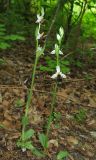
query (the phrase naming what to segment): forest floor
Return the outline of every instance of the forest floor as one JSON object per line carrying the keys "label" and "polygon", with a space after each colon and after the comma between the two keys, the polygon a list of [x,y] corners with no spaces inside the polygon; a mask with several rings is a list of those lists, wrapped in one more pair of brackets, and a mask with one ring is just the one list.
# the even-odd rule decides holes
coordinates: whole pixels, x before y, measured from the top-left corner
{"label": "forest floor", "polygon": [[[48,150],[51,157],[41,158],[36,158],[30,151],[22,152],[21,149],[16,146],[16,142],[20,136],[21,130],[21,118],[24,112],[24,108],[26,101],[27,92],[30,85],[30,76],[32,72],[32,64],[34,64],[34,55],[32,52],[31,47],[28,45],[25,46],[21,44],[13,47],[15,48],[0,53],[7,63],[4,65],[0,66],[0,160],[56,160],[56,156],[59,151],[66,150],[70,153],[66,160],[96,160],[96,69],[89,68],[85,71],[81,73],[75,70],[74,73],[71,73],[66,80],[62,80],[62,83],[59,84],[57,95],[56,107],[54,113],[58,115],[59,112],[59,118],[55,117],[51,127],[51,130],[49,140],[49,146]],[[44,125],[46,122],[46,117],[48,117],[50,113],[50,107],[52,86],[54,82],[50,77],[49,73],[43,73],[37,70],[32,105],[31,103],[29,114],[30,123],[30,127],[35,129],[37,136],[38,133],[43,131]],[[33,144],[38,148],[42,150],[42,148],[36,136],[33,136]],[[84,78],[85,73],[91,74],[93,78],[89,80]],[[21,106],[18,107],[18,101],[22,102]]]}

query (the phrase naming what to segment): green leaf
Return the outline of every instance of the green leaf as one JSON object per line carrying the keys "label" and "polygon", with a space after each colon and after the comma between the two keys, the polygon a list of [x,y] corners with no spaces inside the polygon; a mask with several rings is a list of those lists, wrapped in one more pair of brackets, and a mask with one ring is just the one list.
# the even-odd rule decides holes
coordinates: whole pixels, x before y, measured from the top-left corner
{"label": "green leaf", "polygon": [[24,140],[28,140],[29,139],[34,135],[35,131],[32,129],[30,129],[24,133]]}
{"label": "green leaf", "polygon": [[41,133],[43,134],[39,134],[39,139],[41,144],[44,148],[48,148],[48,138],[45,134]]}
{"label": "green leaf", "polygon": [[18,35],[9,35],[5,37],[6,40],[10,40],[15,41],[16,40],[20,40],[24,41],[26,39],[22,36]]}
{"label": "green leaf", "polygon": [[32,153],[38,157],[42,158],[45,157],[45,154],[35,148],[32,150]]}
{"label": "green leaf", "polygon": [[[0,29],[0,36],[3,36],[5,35],[5,32],[2,32]],[[0,37],[0,38],[1,38],[2,37]]]}
{"label": "green leaf", "polygon": [[25,144],[25,148],[31,150],[35,149],[34,148],[31,141],[27,141]]}
{"label": "green leaf", "polygon": [[0,128],[5,128],[3,129],[7,128],[2,124],[0,124]]}
{"label": "green leaf", "polygon": [[57,160],[62,160],[64,158],[68,157],[69,153],[66,151],[60,151],[57,156]]}
{"label": "green leaf", "polygon": [[0,24],[0,29],[5,27],[5,25],[4,24]]}
{"label": "green leaf", "polygon": [[70,64],[68,60],[62,60],[61,63],[63,65],[69,65]]}
{"label": "green leaf", "polygon": [[22,148],[23,150],[23,148],[31,150],[35,149],[34,148],[34,146],[33,146],[31,141],[24,142],[20,141],[18,141],[17,144],[17,146]]}
{"label": "green leaf", "polygon": [[63,73],[67,73],[70,72],[70,68],[65,66],[61,66],[61,69]]}
{"label": "green leaf", "polygon": [[10,48],[11,45],[7,44],[9,43],[4,42],[0,42],[0,47],[1,49],[5,49]]}
{"label": "green leaf", "polygon": [[48,67],[44,66],[41,65],[40,68],[41,71],[45,71],[50,72],[54,70]]}
{"label": "green leaf", "polygon": [[4,59],[0,58],[0,65],[5,64],[6,64],[6,61]]}

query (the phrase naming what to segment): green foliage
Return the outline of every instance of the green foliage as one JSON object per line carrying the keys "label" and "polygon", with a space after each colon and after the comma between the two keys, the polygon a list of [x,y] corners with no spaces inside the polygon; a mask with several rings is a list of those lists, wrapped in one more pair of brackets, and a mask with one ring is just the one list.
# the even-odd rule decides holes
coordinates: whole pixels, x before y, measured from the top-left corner
{"label": "green foliage", "polygon": [[34,135],[35,131],[32,129],[30,129],[24,132],[24,137],[23,137],[25,141],[29,139]]}
{"label": "green foliage", "polygon": [[93,76],[91,74],[87,74],[84,76],[85,80],[92,80]]}
{"label": "green foliage", "polygon": [[11,43],[11,41],[15,41],[19,40],[23,41],[26,39],[24,37],[16,34],[15,35],[11,34],[12,35],[7,35],[5,25],[4,24],[0,24],[0,49],[6,49],[11,47],[10,41]]}
{"label": "green foliage", "polygon": [[33,137],[35,132],[34,131],[33,129],[30,129],[26,131],[25,130],[24,135],[23,133],[17,143],[17,146],[21,148],[27,150],[25,149],[33,150],[34,148],[31,141],[30,142],[30,138],[32,138]]}
{"label": "green foliage", "polygon": [[55,121],[57,122],[61,120],[61,113],[59,112],[53,112],[54,121]]}
{"label": "green foliage", "polygon": [[69,153],[66,151],[60,151],[57,156],[57,160],[63,160],[68,157]]}
{"label": "green foliage", "polygon": [[22,107],[24,103],[20,100],[22,99],[17,99],[15,103],[15,106],[18,107]]}
{"label": "green foliage", "polygon": [[4,59],[0,58],[0,65],[6,64],[6,61]]}
{"label": "green foliage", "polygon": [[87,12],[86,13],[83,19],[82,27],[82,31],[84,39],[90,38],[90,37],[95,39],[96,41],[96,16],[95,16],[89,11]]}
{"label": "green foliage", "polygon": [[[40,69],[41,71],[50,72],[54,72],[54,71],[56,67],[56,60],[51,58],[51,57],[48,56],[45,58],[46,66],[40,65]],[[65,60],[61,60],[60,63],[61,69],[63,73],[68,73],[70,70],[69,65],[69,61]]]}
{"label": "green foliage", "polygon": [[83,123],[86,118],[86,113],[87,115],[86,110],[82,109],[80,109],[74,116],[74,120],[80,123]]}
{"label": "green foliage", "polygon": [[45,134],[41,133],[43,134],[39,134],[39,140],[44,149],[48,148],[48,138]]}
{"label": "green foliage", "polygon": [[19,140],[17,143],[17,146],[21,148],[23,149],[21,150],[25,149],[26,151],[26,149],[33,150],[34,148],[31,141],[24,142]]}

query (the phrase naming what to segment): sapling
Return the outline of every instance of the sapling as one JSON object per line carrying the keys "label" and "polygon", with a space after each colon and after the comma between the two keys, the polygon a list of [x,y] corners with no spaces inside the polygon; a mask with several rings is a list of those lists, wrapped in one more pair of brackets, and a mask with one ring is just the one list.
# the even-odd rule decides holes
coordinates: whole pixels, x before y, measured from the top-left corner
{"label": "sapling", "polygon": [[26,128],[28,125],[29,124],[28,119],[29,108],[32,100],[33,91],[35,79],[35,75],[38,61],[42,54],[43,56],[44,52],[44,47],[42,47],[39,45],[39,41],[42,37],[43,36],[42,32],[40,35],[40,30],[43,18],[44,18],[44,10],[42,7],[41,14],[37,14],[37,20],[36,22],[38,25],[36,29],[35,35],[36,37],[36,54],[34,66],[32,75],[31,86],[29,91],[27,100],[25,108],[25,113],[22,119],[22,133],[20,138],[18,142],[17,143],[18,146],[22,148],[22,151],[26,151],[26,149],[29,149],[33,151],[37,154],[39,154],[39,152],[34,148],[30,139],[34,134],[34,130],[32,129],[26,130]]}

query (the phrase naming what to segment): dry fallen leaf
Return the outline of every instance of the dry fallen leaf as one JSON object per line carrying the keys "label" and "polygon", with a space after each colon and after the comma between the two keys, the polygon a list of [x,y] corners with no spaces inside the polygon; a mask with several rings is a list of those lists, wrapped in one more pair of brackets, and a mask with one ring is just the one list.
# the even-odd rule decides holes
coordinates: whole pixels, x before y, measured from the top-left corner
{"label": "dry fallen leaf", "polygon": [[48,146],[49,148],[53,146],[57,148],[58,148],[58,141],[54,139],[52,139],[48,141]]}
{"label": "dry fallen leaf", "polygon": [[69,144],[76,145],[79,143],[77,138],[72,136],[67,136],[67,141]]}

